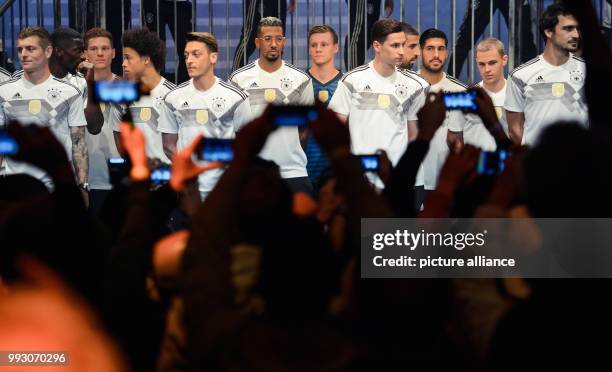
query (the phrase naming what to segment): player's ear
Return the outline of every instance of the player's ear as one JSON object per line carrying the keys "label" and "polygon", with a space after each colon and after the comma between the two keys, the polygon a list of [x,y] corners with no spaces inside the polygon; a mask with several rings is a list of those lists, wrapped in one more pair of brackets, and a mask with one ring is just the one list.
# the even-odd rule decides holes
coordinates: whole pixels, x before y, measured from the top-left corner
{"label": "player's ear", "polygon": [[381,46],[381,45],[378,41],[374,40],[372,44],[373,48],[376,52],[380,52]]}
{"label": "player's ear", "polygon": [[261,47],[261,42],[260,35],[257,35],[255,39],[255,44],[258,49]]}
{"label": "player's ear", "polygon": [[53,52],[53,47],[50,45],[46,47],[44,51],[46,58],[50,58]]}
{"label": "player's ear", "polygon": [[508,55],[504,55],[502,58],[502,62],[503,66],[506,66],[508,62]]}
{"label": "player's ear", "polygon": [[334,54],[337,54],[339,51],[339,47],[338,43],[335,43],[334,46]]}
{"label": "player's ear", "polygon": [[216,64],[218,60],[218,53],[216,52],[212,52],[214,53],[210,53],[209,59],[210,57],[210,63],[212,64]]}
{"label": "player's ear", "polygon": [[112,48],[111,56],[111,60],[115,58],[116,56],[115,48]]}

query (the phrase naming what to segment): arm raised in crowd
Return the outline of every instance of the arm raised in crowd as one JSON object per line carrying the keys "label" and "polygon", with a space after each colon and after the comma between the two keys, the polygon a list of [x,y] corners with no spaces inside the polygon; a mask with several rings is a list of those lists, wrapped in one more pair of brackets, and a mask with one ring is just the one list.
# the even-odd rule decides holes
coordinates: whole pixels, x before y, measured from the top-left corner
{"label": "arm raised in crowd", "polygon": [[104,124],[104,117],[99,104],[95,101],[95,90],[94,69],[87,69],[86,75],[87,87],[87,103],[84,109],[85,116],[87,123],[87,131],[92,134],[95,135],[100,133]]}
{"label": "arm raised in crowd", "polygon": [[240,206],[237,198],[248,176],[247,171],[254,163],[257,155],[263,147],[269,135],[275,128],[270,117],[270,106],[260,117],[244,127],[238,132],[234,144],[234,158],[202,205],[193,217],[190,232],[190,238],[184,253],[181,277],[181,288],[185,306],[184,321],[190,346],[192,360],[196,362],[213,351],[218,342],[234,332],[245,316],[241,308],[235,305],[230,270],[230,247],[232,243],[232,233]]}
{"label": "arm raised in crowd", "polygon": [[441,97],[442,93],[435,94],[431,93],[427,97],[425,104],[418,113],[418,125],[419,129],[415,141],[411,142],[396,166],[391,172],[391,176],[384,191],[384,195],[389,205],[393,208],[394,216],[408,218],[417,216],[414,206],[414,187],[417,173],[420,165],[426,155],[429,148],[429,143],[433,137],[436,131],[444,121],[446,110]]}
{"label": "arm raised in crowd", "polygon": [[424,209],[419,214],[419,218],[445,218],[449,217],[452,204],[456,189],[467,179],[475,174],[475,169],[480,153],[479,149],[470,145],[466,145],[458,152],[451,152],[441,170],[436,190],[433,191],[428,194],[424,204]]}

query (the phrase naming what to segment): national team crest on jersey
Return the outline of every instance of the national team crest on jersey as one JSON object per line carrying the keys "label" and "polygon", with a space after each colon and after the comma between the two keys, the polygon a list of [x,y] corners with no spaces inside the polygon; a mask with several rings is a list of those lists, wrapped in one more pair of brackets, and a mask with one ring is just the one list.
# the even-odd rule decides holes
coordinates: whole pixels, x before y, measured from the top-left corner
{"label": "national team crest on jersey", "polygon": [[47,98],[49,101],[50,102],[55,103],[61,99],[61,92],[59,89],[55,88],[51,88],[47,91],[48,93]]}
{"label": "national team crest on jersey", "polygon": [[286,92],[291,90],[292,88],[292,83],[291,79],[287,78],[283,78],[282,80],[281,78],[281,90]]}
{"label": "national team crest on jersey", "polygon": [[407,87],[402,84],[397,84],[396,87],[395,94],[400,98],[404,99],[407,95]]}
{"label": "national team crest on jersey", "polygon": [[218,113],[223,111],[225,109],[226,105],[225,99],[221,97],[216,97],[212,99],[213,103],[213,110]]}
{"label": "national team crest on jersey", "polygon": [[583,72],[579,70],[575,70],[570,72],[570,80],[574,83],[578,84],[583,82],[584,78]]}

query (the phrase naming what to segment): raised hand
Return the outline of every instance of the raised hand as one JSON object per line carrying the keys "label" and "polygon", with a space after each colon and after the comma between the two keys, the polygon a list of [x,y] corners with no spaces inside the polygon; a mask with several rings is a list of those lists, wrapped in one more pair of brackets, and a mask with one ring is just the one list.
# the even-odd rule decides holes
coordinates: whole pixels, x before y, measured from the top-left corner
{"label": "raised hand", "polygon": [[176,153],[172,161],[170,185],[172,189],[178,192],[182,191],[188,181],[192,180],[200,174],[209,170],[223,167],[223,163],[219,162],[210,162],[201,166],[194,163],[192,157],[203,138],[203,134],[198,134],[191,144],[180,151]]}
{"label": "raised hand", "polygon": [[442,92],[436,93],[429,93],[426,98],[425,103],[417,115],[418,117],[418,131],[417,138],[429,142],[433,137],[437,130],[442,124],[446,117],[446,109],[442,97]]}

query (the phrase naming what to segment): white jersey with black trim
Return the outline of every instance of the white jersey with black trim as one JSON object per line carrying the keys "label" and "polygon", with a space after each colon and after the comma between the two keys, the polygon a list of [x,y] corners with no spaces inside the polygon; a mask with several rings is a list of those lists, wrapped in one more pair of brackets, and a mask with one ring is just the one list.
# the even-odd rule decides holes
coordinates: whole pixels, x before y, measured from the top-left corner
{"label": "white jersey with black trim", "polygon": [[[232,139],[240,128],[252,119],[251,108],[247,95],[236,87],[216,78],[215,83],[206,91],[197,90],[192,79],[180,85],[165,96],[162,114],[158,129],[162,133],[178,134],[177,150],[181,150],[189,145],[200,132],[206,138],[215,138]],[[223,169],[215,169],[204,173],[199,176],[199,190],[203,199],[213,189],[222,173]]]}
{"label": "white jersey with black trim", "polygon": [[[463,128],[468,117],[458,110],[451,110],[446,112],[446,117],[443,123],[437,130],[430,142],[430,147],[422,163],[416,178],[415,186],[423,186],[427,190],[433,190],[437,187],[437,182],[440,171],[449,153],[449,149],[446,140],[449,127],[455,128],[459,127]],[[435,93],[440,91],[449,92],[458,92],[466,90],[468,86],[450,75],[443,73],[443,78],[437,83],[430,86],[429,91]]]}
{"label": "white jersey with black trim", "polygon": [[[113,134],[113,130],[120,115],[121,109],[118,105],[105,103],[99,103],[104,120],[101,132],[95,135],[87,132],[87,144],[89,156],[89,171],[88,182],[91,189],[100,190],[110,190],[112,187],[109,174],[108,165],[108,159],[120,156],[115,143]],[[112,80],[116,80],[120,78],[113,73]]]}
{"label": "white jersey with black trim", "polygon": [[[475,146],[485,151],[496,151],[496,145],[495,140],[486,128],[479,116],[472,114],[467,116],[467,120],[464,124],[463,128],[456,127],[451,124],[448,129],[455,132],[463,132],[464,143]],[[508,132],[505,110],[503,108],[505,98],[506,82],[504,79],[504,86],[499,92],[492,92],[485,88],[482,81],[475,86],[482,88],[488,95],[491,99],[499,121],[507,136]]]}
{"label": "white jersey with black trim", "polygon": [[[252,112],[255,117],[260,115],[268,104],[285,105],[314,105],[314,97],[312,81],[306,73],[283,61],[281,67],[274,72],[270,73],[259,68],[259,59],[234,72],[229,78],[229,82],[240,88],[248,94]],[[286,178],[307,177],[306,165],[307,159],[300,143],[298,129],[294,127],[283,127],[276,130],[270,135],[260,154],[262,158],[273,161],[280,167],[281,177]]]}
{"label": "white jersey with black trim", "polygon": [[406,150],[408,143],[408,121],[416,121],[418,112],[425,102],[425,96],[430,85],[424,80],[413,73],[397,70],[387,77],[382,76],[376,71],[372,61],[345,74],[339,83],[329,105],[331,110],[341,115],[348,116],[348,122],[351,138],[351,146],[354,154],[372,154],[379,150],[385,150],[393,166],[397,163]]}
{"label": "white jersey with black trim", "polygon": [[2,82],[7,81],[11,79],[11,73],[5,69],[1,67],[0,68],[0,82]]}
{"label": "white jersey with black trim", "polygon": [[524,113],[525,117],[522,144],[532,145],[537,141],[540,134],[547,126],[561,120],[566,121],[576,121],[584,126],[588,126],[588,110],[585,98],[584,87],[586,72],[586,66],[583,60],[570,54],[568,61],[561,66],[554,66],[545,61],[541,55],[517,68],[511,73],[508,80],[504,107],[507,111]]}
{"label": "white jersey with black trim", "polygon": [[[162,108],[164,104],[163,100],[167,93],[176,88],[176,85],[162,77],[157,86],[152,89],[148,95],[144,95],[136,102],[129,105],[129,108],[132,115],[135,126],[143,131],[145,139],[147,157],[157,159],[169,164],[171,160],[164,154],[161,134],[158,129],[160,121]],[[114,131],[119,132],[119,124],[120,120],[114,120]]]}
{"label": "white jersey with black trim", "polygon": [[[81,95],[83,100],[83,105],[85,108],[87,104],[88,90],[87,83],[85,77],[82,73],[78,72],[75,75],[69,72],[62,78],[57,79],[64,81],[77,87],[81,91]],[[14,72],[11,76],[11,78],[21,78],[25,72],[21,69]]]}
{"label": "white jersey with black trim", "polygon": [[[81,92],[77,87],[51,76],[45,81],[38,84],[33,84],[23,76],[0,83],[0,127],[5,125],[10,120],[16,120],[22,123],[34,124],[40,126],[49,127],[66,150],[69,159],[72,159],[72,143],[70,133],[70,127],[86,126]],[[14,174],[25,173],[41,180],[50,188],[52,184],[50,178],[41,170],[32,166],[5,157],[3,174]]]}

